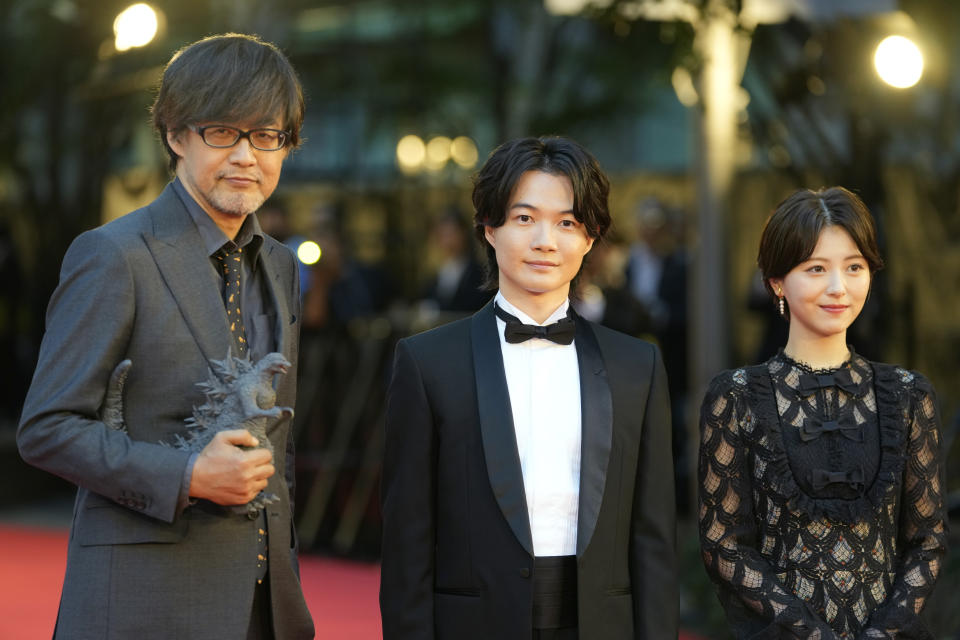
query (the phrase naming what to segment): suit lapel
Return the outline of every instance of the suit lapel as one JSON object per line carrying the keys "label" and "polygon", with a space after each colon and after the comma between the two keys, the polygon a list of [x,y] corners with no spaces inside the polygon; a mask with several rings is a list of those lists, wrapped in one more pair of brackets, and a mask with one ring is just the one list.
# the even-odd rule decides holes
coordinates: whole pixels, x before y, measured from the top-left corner
{"label": "suit lapel", "polygon": [[521,468],[497,325],[491,302],[472,317],[471,328],[472,346],[480,424],[484,453],[490,484],[500,509],[516,537],[527,552],[533,555],[533,547]]}
{"label": "suit lapel", "polygon": [[260,253],[264,278],[267,283],[276,313],[275,332],[275,344],[278,351],[288,357],[292,352],[292,332],[290,328],[295,318],[289,307],[289,303],[294,302],[288,300],[281,286],[284,270],[275,253],[276,246],[266,241]]}
{"label": "suit lapel", "polygon": [[578,518],[577,555],[581,555],[589,543],[595,529],[602,501],[612,444],[612,402],[605,364],[594,332],[587,321],[578,316],[575,338],[580,374],[582,430],[580,486]]}
{"label": "suit lapel", "polygon": [[211,267],[207,253],[195,225],[173,189],[169,184],[149,209],[153,225],[153,235],[144,232],[144,239],[167,286],[176,300],[185,321],[205,357],[209,360],[222,360],[232,346],[225,309],[219,295],[216,275]]}

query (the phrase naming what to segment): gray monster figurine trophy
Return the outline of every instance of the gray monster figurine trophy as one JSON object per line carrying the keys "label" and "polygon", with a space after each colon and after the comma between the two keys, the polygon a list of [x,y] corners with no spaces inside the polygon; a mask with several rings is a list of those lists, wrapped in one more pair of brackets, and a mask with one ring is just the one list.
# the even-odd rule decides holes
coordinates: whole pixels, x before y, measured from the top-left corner
{"label": "gray monster figurine trophy", "polygon": [[[232,429],[246,429],[259,440],[261,447],[273,452],[273,447],[266,435],[266,427],[272,419],[293,417],[293,408],[277,407],[273,379],[275,375],[287,373],[290,363],[278,352],[269,353],[256,363],[252,363],[249,358],[237,358],[228,353],[225,359],[211,361],[208,379],[196,384],[204,391],[206,402],[193,410],[193,417],[186,419],[186,435],[176,434],[173,442],[162,444],[193,452],[200,452],[212,439],[217,432]],[[123,415],[123,387],[132,362],[128,359],[119,363],[112,373],[101,413],[102,420],[110,428],[127,431]],[[255,516],[260,509],[278,500],[276,494],[261,492],[247,504],[232,508],[239,513]]]}

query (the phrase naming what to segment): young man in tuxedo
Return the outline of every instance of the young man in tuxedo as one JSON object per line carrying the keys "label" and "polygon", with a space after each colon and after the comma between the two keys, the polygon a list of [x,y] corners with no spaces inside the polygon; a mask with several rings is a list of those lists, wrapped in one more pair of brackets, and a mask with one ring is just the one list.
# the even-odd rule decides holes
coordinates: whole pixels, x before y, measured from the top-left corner
{"label": "young man in tuxedo", "polygon": [[399,341],[388,399],[382,500],[383,540],[380,602],[385,640],[408,639],[667,639],[676,637],[675,519],[667,382],[658,350],[652,345],[583,320],[570,310],[569,293],[586,254],[609,227],[608,182],[593,156],[569,139],[551,137],[511,140],[495,150],[477,176],[473,193],[476,229],[488,252],[489,284],[499,289],[494,299],[472,317]]}

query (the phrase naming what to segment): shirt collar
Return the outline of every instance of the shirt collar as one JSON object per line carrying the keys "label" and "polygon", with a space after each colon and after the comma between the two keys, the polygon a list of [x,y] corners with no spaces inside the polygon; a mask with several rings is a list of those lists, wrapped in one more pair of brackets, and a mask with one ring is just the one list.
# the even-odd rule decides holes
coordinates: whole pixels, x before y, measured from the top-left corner
{"label": "shirt collar", "polygon": [[526,324],[545,326],[558,321],[566,316],[569,305],[569,299],[565,299],[563,303],[542,323],[538,323],[507,300],[499,290],[495,297],[495,301],[500,307]]}
{"label": "shirt collar", "polygon": [[203,243],[208,255],[212,256],[228,243],[232,243],[237,247],[246,248],[251,260],[255,262],[258,257],[260,248],[263,242],[263,233],[255,214],[247,215],[239,231],[235,240],[231,241],[187,191],[178,176],[173,182],[174,190],[181,200],[198,229]]}

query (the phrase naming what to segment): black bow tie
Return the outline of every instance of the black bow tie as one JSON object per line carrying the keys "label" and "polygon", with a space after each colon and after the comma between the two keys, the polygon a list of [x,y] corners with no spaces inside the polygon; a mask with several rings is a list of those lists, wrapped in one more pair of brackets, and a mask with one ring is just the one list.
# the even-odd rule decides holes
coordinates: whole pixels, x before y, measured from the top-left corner
{"label": "black bow tie", "polygon": [[861,385],[853,381],[850,371],[846,368],[842,368],[830,374],[801,374],[799,377],[799,390],[804,395],[810,395],[821,389],[835,386],[855,396],[860,396]]}
{"label": "black bow tie", "polygon": [[545,326],[524,324],[517,318],[495,304],[494,309],[497,316],[506,323],[504,334],[505,340],[511,344],[521,343],[533,338],[541,338],[563,345],[570,345],[573,341],[576,329],[576,324],[572,317],[569,309],[566,317],[552,324]]}

